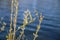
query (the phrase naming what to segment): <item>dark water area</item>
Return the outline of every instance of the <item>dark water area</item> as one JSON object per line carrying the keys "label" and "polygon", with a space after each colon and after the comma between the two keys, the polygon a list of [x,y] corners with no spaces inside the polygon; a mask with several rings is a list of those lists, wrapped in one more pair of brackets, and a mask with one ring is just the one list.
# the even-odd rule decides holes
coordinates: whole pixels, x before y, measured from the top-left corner
{"label": "dark water area", "polygon": [[[38,10],[38,13],[41,13],[41,11],[44,17],[43,21],[41,25],[41,29],[39,31],[38,35],[39,35],[37,39],[35,40],[60,40],[60,0],[19,0],[19,4],[18,8],[19,6],[18,13],[17,24],[17,28],[20,24],[21,26],[24,18],[23,14],[25,10],[29,9],[31,12],[32,16],[34,16],[34,11],[35,9]],[[3,17],[4,18],[3,21],[7,23],[5,30],[2,32],[0,32],[0,40],[6,40],[6,37],[5,36],[7,35],[9,31],[10,17],[10,10],[11,12],[10,7],[11,9],[10,4],[11,4],[9,0],[0,0],[0,18]],[[26,27],[25,32],[26,38],[28,38],[28,40],[33,40],[33,34],[36,30],[36,25],[38,24],[37,19],[34,23],[30,24]],[[1,25],[0,23],[0,27],[1,29]],[[19,33],[18,31],[17,36]]]}

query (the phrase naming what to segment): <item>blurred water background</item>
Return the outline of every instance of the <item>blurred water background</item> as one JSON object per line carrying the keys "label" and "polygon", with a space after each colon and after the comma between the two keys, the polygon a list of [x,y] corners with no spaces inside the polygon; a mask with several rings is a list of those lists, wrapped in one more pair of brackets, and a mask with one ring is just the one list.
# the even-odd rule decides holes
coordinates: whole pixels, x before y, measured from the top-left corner
{"label": "blurred water background", "polygon": [[[19,0],[19,4],[18,8],[19,6],[18,13],[17,23],[17,27],[20,25],[22,25],[23,19],[23,14],[25,10],[29,9],[31,12],[32,16],[34,16],[34,10],[36,9],[38,12],[39,14],[41,11],[44,17],[43,21],[41,25],[41,30],[40,28],[38,35],[40,36],[35,40],[60,40],[60,0]],[[11,5],[11,0],[0,0],[0,18],[3,17],[4,18],[3,21],[7,23],[5,30],[2,32],[0,32],[0,40],[6,40],[6,35],[8,34],[10,21],[10,17]],[[33,40],[33,32],[35,32],[36,28],[36,26],[38,23],[37,19],[34,23],[30,24],[26,27],[25,32],[26,38],[28,38],[28,40]],[[2,25],[0,23],[0,29]],[[18,32],[17,35],[19,34]]]}

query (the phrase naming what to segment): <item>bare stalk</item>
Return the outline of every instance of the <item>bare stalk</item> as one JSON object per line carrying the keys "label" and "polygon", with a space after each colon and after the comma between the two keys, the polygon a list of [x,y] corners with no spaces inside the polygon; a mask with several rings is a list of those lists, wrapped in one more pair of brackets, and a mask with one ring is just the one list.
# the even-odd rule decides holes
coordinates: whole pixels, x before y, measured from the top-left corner
{"label": "bare stalk", "polygon": [[13,40],[12,37],[13,36],[12,31],[12,21],[13,9],[13,4],[14,0],[12,0],[11,7],[11,11],[10,22],[10,28],[8,38],[7,40]]}
{"label": "bare stalk", "polygon": [[43,17],[41,13],[39,19],[39,24],[37,26],[36,32],[34,34],[33,32],[34,38],[33,40],[37,40],[36,39],[38,36],[38,32],[40,29],[40,25],[43,19]]}
{"label": "bare stalk", "polygon": [[15,40],[15,39],[16,27],[17,18],[18,12],[18,0],[15,0],[15,5],[14,3],[15,9],[14,20],[14,25],[13,23],[14,27],[13,38],[13,40]]}

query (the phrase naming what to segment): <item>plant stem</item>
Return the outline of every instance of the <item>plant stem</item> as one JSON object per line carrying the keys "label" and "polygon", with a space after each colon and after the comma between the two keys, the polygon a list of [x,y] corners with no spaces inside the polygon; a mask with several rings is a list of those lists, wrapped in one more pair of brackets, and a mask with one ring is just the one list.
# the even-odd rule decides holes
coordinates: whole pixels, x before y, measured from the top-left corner
{"label": "plant stem", "polygon": [[11,11],[10,22],[10,28],[9,32],[10,32],[8,36],[8,40],[13,40],[12,37],[13,36],[12,31],[12,21],[13,9],[13,2],[15,1],[12,0],[11,7]]}
{"label": "plant stem", "polygon": [[15,7],[16,11],[15,9],[14,20],[14,25],[13,23],[14,27],[13,38],[13,40],[15,40],[15,39],[16,27],[17,18],[18,12],[18,0],[15,0]]}

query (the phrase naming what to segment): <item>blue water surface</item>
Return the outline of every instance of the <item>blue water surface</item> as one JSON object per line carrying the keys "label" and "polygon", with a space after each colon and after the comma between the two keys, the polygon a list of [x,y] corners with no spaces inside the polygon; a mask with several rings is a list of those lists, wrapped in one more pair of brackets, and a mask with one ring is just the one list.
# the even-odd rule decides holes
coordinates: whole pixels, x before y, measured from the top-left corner
{"label": "blue water surface", "polygon": [[[25,10],[29,9],[31,12],[32,16],[34,16],[34,11],[35,9],[39,12],[37,13],[41,13],[41,11],[44,17],[43,21],[41,25],[41,29],[39,30],[38,35],[39,35],[36,40],[60,40],[60,0],[19,0],[19,4],[18,9],[19,7],[18,12],[17,25],[17,27],[21,25],[22,25],[23,20],[24,18],[23,14]],[[10,17],[11,5],[11,1],[9,0],[1,0],[0,3],[0,18],[3,17],[4,18],[3,21],[7,23],[5,30],[2,32],[0,32],[0,40],[6,40],[6,35],[8,34],[9,30],[10,25],[9,27],[10,21]],[[34,23],[27,25],[26,30],[25,28],[25,33],[26,37],[24,38],[27,38],[29,40],[33,40],[33,36],[34,38],[33,34],[36,30],[36,25],[38,24],[38,20],[37,19]],[[19,31],[15,34],[17,34],[18,37]],[[1,25],[0,23],[0,27],[1,29]]]}

